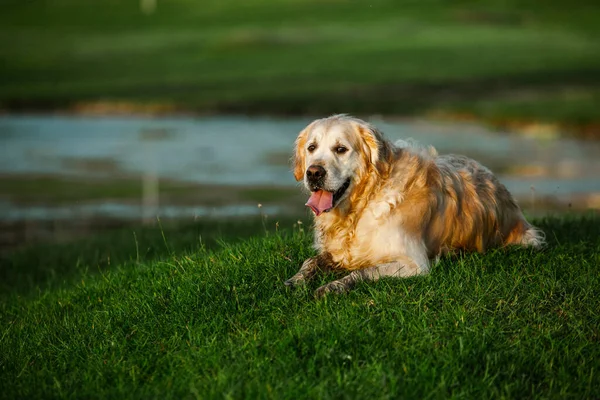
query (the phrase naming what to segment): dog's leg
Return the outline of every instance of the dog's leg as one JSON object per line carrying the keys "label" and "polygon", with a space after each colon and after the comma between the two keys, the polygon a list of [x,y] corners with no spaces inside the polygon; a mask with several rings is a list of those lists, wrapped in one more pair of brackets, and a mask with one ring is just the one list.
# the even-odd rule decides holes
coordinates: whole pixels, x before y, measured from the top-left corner
{"label": "dog's leg", "polygon": [[319,298],[329,293],[343,293],[352,289],[358,281],[376,281],[383,277],[408,277],[426,273],[428,270],[428,265],[423,268],[419,267],[414,261],[407,257],[405,257],[400,260],[394,262],[382,264],[360,270],[357,270],[342,278],[322,286],[315,291],[315,297]]}
{"label": "dog's leg", "polygon": [[308,258],[303,264],[299,271],[292,277],[285,281],[285,286],[296,286],[301,285],[312,279],[319,272],[326,272],[332,269],[334,263],[330,254],[328,253],[323,253],[314,257]]}

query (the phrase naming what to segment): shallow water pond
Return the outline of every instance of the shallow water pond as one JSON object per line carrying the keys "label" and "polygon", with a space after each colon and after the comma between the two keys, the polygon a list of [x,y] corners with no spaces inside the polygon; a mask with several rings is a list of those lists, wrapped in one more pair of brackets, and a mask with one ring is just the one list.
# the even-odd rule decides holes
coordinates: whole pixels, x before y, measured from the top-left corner
{"label": "shallow water pond", "polygon": [[[159,215],[178,217],[206,215],[249,215],[267,211],[272,214],[303,208],[302,195],[298,194],[291,206],[288,196],[269,196],[269,191],[297,193],[298,189],[288,165],[294,139],[300,130],[310,122],[310,118],[281,119],[277,118],[211,117],[144,118],[60,116],[8,116],[0,116],[0,220],[37,219],[62,219],[90,215],[122,218]],[[411,138],[436,147],[440,153],[461,153],[475,158],[495,171],[527,210],[536,213],[549,210],[600,208],[600,144],[546,135],[519,135],[508,132],[495,132],[474,124],[442,123],[420,120],[384,120],[373,118],[372,122],[392,140]],[[258,187],[265,193],[260,197],[244,197],[231,194]],[[94,184],[126,186],[120,191],[107,189],[91,195],[90,187],[100,187]],[[160,192],[166,181],[172,187],[187,188],[178,191]],[[65,185],[73,191],[72,196],[56,201],[65,191]],[[29,197],[24,195],[25,188],[15,182],[34,182],[27,188]],[[214,198],[219,187],[226,188],[221,197]],[[266,203],[263,209],[256,207],[261,198]]]}

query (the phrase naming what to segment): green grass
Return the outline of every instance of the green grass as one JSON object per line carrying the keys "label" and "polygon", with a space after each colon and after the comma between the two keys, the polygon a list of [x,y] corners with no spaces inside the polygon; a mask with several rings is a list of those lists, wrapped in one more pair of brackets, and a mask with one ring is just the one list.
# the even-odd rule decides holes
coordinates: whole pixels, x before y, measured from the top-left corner
{"label": "green grass", "polygon": [[[93,201],[97,202],[111,200],[139,202],[143,195],[143,181],[140,177],[108,178],[84,178],[70,177],[48,174],[0,174],[0,199],[22,205],[40,204],[49,205],[71,204],[80,202]],[[157,183],[158,194],[162,202],[170,204],[201,204],[207,206],[213,206],[242,203],[255,205],[259,203],[270,204],[282,204],[293,199],[299,199],[302,195],[297,188],[271,185],[255,186],[256,187],[210,184],[201,184],[165,179],[160,179]]]}
{"label": "green grass", "polygon": [[[559,1],[406,1],[374,0],[369,2],[308,0],[195,1],[189,0],[158,1],[157,11],[151,15],[141,13],[138,1],[34,0],[4,2],[0,16],[0,104],[11,110],[61,108],[88,101],[126,101],[134,103],[154,103],[203,112],[296,113],[329,114],[336,112],[406,114],[439,111],[470,112],[487,117],[492,106],[494,115],[582,125],[600,121],[598,102],[600,57],[600,10],[595,1],[579,0],[567,3]],[[524,98],[534,105],[522,108]]]}
{"label": "green grass", "polygon": [[[536,221],[547,233],[550,245],[543,253],[520,249],[496,250],[484,255],[466,254],[441,260],[429,276],[359,285],[351,294],[314,301],[311,291],[333,277],[325,277],[305,290],[288,291],[282,284],[311,253],[309,235],[286,222],[287,231],[275,230],[271,221],[261,235],[241,241],[213,241],[202,247],[194,230],[138,232],[138,245],[131,238],[116,234],[79,243],[20,251],[2,259],[14,271],[41,270],[24,283],[14,274],[9,288],[4,286],[0,308],[0,384],[3,398],[492,398],[600,398],[600,272],[600,227],[597,214],[585,217],[552,218]],[[100,253],[114,254],[109,267],[99,268]],[[229,239],[249,230],[231,226],[224,231]],[[62,270],[63,280],[43,275],[43,269]]]}

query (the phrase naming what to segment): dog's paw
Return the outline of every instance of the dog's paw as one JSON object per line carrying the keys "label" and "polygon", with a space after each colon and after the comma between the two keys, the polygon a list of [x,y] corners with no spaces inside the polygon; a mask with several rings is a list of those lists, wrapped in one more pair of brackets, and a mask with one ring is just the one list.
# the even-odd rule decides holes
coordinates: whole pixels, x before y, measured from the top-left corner
{"label": "dog's paw", "polygon": [[318,288],[314,293],[315,298],[321,298],[326,295],[330,293],[339,294],[348,292],[351,288],[343,282],[339,280],[331,282]]}
{"label": "dog's paw", "polygon": [[300,274],[296,274],[284,282],[285,286],[292,288],[295,287],[304,285],[306,283],[305,280],[304,276]]}

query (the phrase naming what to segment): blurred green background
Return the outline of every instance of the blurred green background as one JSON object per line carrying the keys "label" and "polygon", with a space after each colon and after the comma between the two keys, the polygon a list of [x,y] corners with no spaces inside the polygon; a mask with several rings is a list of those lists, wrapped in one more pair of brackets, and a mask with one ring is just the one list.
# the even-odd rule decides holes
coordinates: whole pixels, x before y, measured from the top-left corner
{"label": "blurred green background", "polygon": [[66,109],[169,112],[317,115],[339,112],[399,115],[438,115],[462,118],[482,118],[496,124],[538,121],[553,123],[583,136],[597,136],[600,129],[600,10],[599,1],[511,0],[457,1],[427,0],[411,1],[249,0],[244,1],[198,0],[2,0],[0,16],[0,108],[9,111]]}

